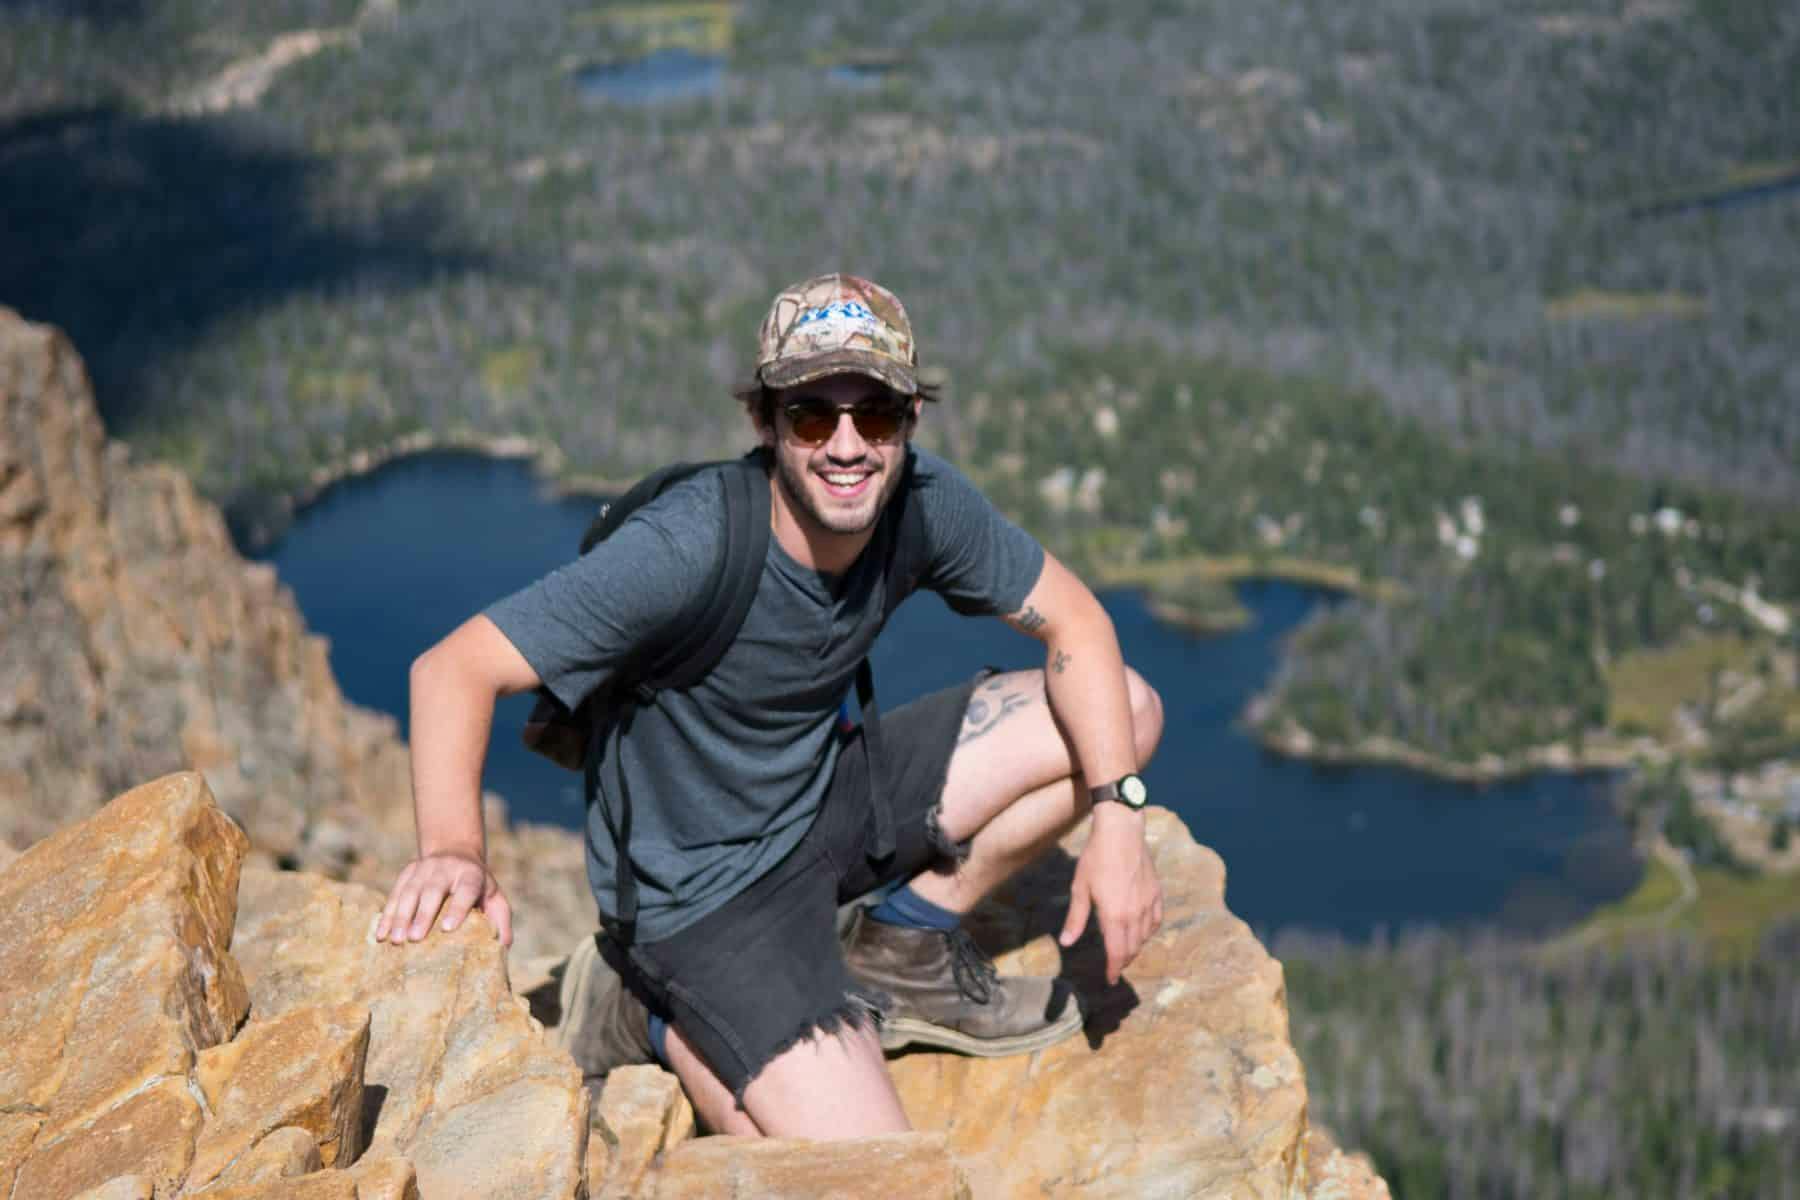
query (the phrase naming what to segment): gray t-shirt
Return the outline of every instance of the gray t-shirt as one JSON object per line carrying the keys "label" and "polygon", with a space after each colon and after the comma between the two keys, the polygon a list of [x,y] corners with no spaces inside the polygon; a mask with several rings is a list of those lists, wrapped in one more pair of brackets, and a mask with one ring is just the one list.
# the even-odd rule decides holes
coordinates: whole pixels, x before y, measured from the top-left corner
{"label": "gray t-shirt", "polygon": [[[622,779],[629,787],[632,825],[629,845],[639,892],[638,935],[648,941],[669,936],[727,901],[779,862],[800,841],[817,812],[836,763],[836,715],[885,620],[885,572],[893,523],[884,521],[863,555],[840,577],[800,566],[773,537],[755,598],[738,636],[710,674],[689,690],[664,692],[637,713],[627,736],[615,727],[605,742],[599,771],[600,801],[616,813]],[[644,639],[661,636],[711,574],[725,531],[723,492],[714,473],[704,472],[673,487],[633,515],[589,553],[490,607],[486,612],[560,701],[572,708],[609,678]],[[937,591],[964,613],[1010,613],[1018,610],[1041,573],[1044,552],[1032,537],[1003,517],[961,473],[936,456],[915,449],[910,503],[921,504],[928,544],[919,586]],[[616,852],[600,810],[588,812],[587,864],[590,883],[602,912],[615,912]]]}

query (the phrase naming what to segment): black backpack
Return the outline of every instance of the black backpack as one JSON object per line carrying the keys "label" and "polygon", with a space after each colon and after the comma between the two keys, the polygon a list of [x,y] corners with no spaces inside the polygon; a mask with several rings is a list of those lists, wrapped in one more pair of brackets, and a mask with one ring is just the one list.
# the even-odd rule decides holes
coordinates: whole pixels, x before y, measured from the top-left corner
{"label": "black backpack", "polygon": [[[586,805],[598,804],[598,761],[606,734],[616,724],[628,730],[637,710],[653,702],[657,692],[690,688],[708,675],[735,639],[753,601],[767,556],[770,535],[769,452],[762,447],[732,461],[670,464],[639,481],[618,500],[602,505],[580,541],[581,555],[615,532],[631,515],[671,487],[703,471],[716,472],[723,490],[728,537],[704,588],[688,600],[669,643],[642,647],[633,663],[615,675],[613,683],[571,710],[542,687],[522,735],[525,745],[563,767],[584,772]],[[908,447],[900,484],[880,517],[891,533],[885,540],[890,556],[883,620],[914,587],[924,568],[926,542],[921,506],[909,502],[914,460]],[[858,667],[855,683],[870,771],[876,831],[868,853],[878,860],[892,855],[895,847],[891,811],[879,789],[880,730],[870,666],[866,658]],[[619,942],[629,945],[634,935],[638,895],[628,853],[632,808],[628,794],[621,796],[618,814],[604,808],[602,815],[617,850],[617,918],[607,928]]]}

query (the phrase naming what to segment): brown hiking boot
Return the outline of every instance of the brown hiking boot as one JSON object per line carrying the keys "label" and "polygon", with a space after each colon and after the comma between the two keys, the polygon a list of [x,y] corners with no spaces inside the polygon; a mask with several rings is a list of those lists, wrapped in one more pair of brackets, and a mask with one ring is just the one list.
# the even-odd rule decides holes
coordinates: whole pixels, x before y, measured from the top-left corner
{"label": "brown hiking boot", "polygon": [[559,992],[561,1019],[553,1038],[572,1055],[591,1091],[615,1067],[655,1063],[648,1032],[648,1010],[599,953],[594,936],[588,936],[576,945],[565,967]]}
{"label": "brown hiking boot", "polygon": [[995,1057],[1041,1050],[1062,1041],[1082,1029],[1082,1016],[1072,991],[1061,981],[1053,978],[1000,976],[989,958],[963,928],[947,932],[886,924],[859,913],[844,938],[845,959],[854,977],[893,998],[881,1027],[881,1046],[890,1052],[911,1045],[937,1046],[976,1056]]}

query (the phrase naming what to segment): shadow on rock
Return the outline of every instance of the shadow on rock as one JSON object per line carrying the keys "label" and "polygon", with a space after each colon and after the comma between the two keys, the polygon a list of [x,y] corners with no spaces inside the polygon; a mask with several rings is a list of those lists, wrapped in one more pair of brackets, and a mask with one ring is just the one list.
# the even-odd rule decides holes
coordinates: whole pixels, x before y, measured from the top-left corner
{"label": "shadow on rock", "polygon": [[[969,918],[970,929],[984,948],[997,956],[1017,950],[1041,938],[1056,939],[1065,918],[1077,860],[1058,846],[1013,878],[995,898],[999,903],[983,904]],[[1106,981],[1106,952],[1097,922],[1093,918],[1073,947],[1062,948],[1059,974],[1076,990],[1086,1017],[1085,1032],[1091,1049],[1097,1049],[1139,1003],[1137,992],[1126,979],[1112,985]]]}

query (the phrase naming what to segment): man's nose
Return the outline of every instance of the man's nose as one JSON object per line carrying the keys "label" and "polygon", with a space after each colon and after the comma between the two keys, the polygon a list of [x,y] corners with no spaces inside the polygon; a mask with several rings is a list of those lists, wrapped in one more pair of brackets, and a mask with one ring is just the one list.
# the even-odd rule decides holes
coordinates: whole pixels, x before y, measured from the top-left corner
{"label": "man's nose", "polygon": [[854,419],[849,409],[838,411],[836,428],[825,446],[828,456],[838,459],[859,459],[867,452],[867,443],[855,426]]}

